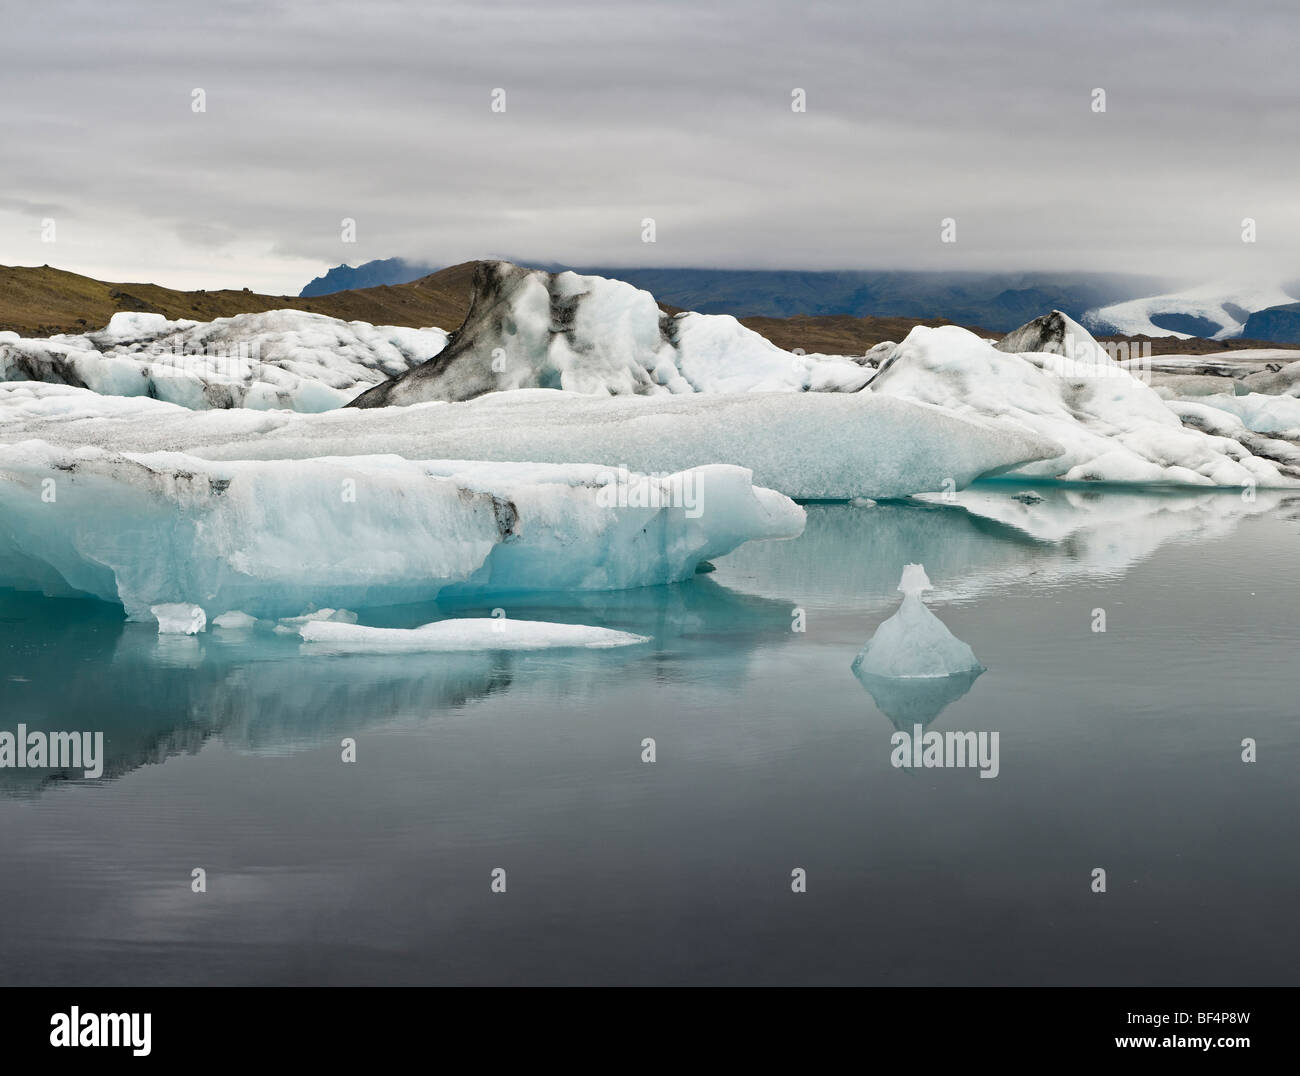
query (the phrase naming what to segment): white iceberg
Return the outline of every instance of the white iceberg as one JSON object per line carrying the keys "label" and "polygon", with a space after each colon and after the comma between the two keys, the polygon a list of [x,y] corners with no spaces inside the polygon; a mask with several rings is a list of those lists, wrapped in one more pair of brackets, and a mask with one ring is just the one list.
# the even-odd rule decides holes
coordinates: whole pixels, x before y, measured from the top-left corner
{"label": "white iceberg", "polygon": [[880,626],[853,662],[853,670],[861,675],[905,679],[947,677],[982,672],[984,668],[968,645],[953,636],[949,630],[925,605],[920,594],[932,587],[921,564],[905,565],[898,589],[905,595],[899,609]]}
{"label": "white iceberg", "polygon": [[1238,441],[1185,427],[1175,412],[1154,391],[1093,344],[1095,351],[1077,336],[1084,331],[1076,325],[1070,331],[1078,354],[1091,355],[1090,359],[1051,353],[1008,354],[955,325],[935,328],[914,327],[870,384],[872,391],[936,405],[963,414],[1011,420],[1064,447],[1060,454],[1016,467],[1012,474],[1072,482],[1285,487],[1300,483],[1271,460],[1258,457]]}
{"label": "white iceberg", "polygon": [[80,335],[58,335],[42,339],[21,338],[16,333],[0,333],[0,381],[32,381],[86,388],[105,395],[155,398],[194,409],[242,407],[256,409],[286,408],[313,413],[339,407],[363,389],[418,366],[442,350],[448,337],[444,331],[350,322],[296,310],[277,310],[218,319],[207,323],[185,320],[168,321],[162,314],[116,313],[105,329]]}
{"label": "white iceberg", "polygon": [[122,603],[133,620],[146,618],[151,607],[188,598],[215,615],[237,610],[260,617],[296,616],[305,608],[343,609],[431,600],[445,591],[618,589],[679,581],[693,576],[699,562],[722,556],[748,540],[796,537],[803,530],[804,511],[780,493],[754,486],[748,470],[720,464],[645,482],[657,494],[648,507],[611,498],[608,470],[597,467],[406,460],[396,456],[217,462],[179,453],[124,453],[89,447],[67,449],[29,440],[0,449],[0,585],[45,588],[51,576],[73,591]]}
{"label": "white iceberg", "polygon": [[188,603],[163,603],[150,606],[150,612],[157,621],[159,635],[175,634],[192,635],[206,631],[207,618],[205,611],[202,607]]}
{"label": "white iceberg", "polygon": [[896,497],[919,492],[961,489],[972,481],[1031,461],[1059,455],[1061,446],[1010,420],[987,419],[873,393],[755,393],[603,398],[549,390],[497,393],[466,403],[340,410],[315,415],[239,410],[193,412],[151,400],[120,400],[58,385],[0,385],[0,443],[36,439],[67,447],[92,445],[116,452],[169,450],[210,459],[288,459],[392,453],[414,460],[449,459],[605,464],[607,474],[621,467],[647,474],[668,474],[714,463],[730,463],[752,470],[756,484],[805,500]]}
{"label": "white iceberg", "polygon": [[360,394],[350,406],[370,408],[438,401],[459,402],[492,392],[529,388],[549,388],[602,396],[687,394],[698,392],[788,391],[859,391],[868,380],[871,371],[849,358],[805,355],[784,351],[728,315],[669,314],[661,310],[651,294],[622,281],[567,272],[555,274],[502,262],[481,262],[476,269],[469,312],[443,352],[421,366]]}
{"label": "white iceberg", "polygon": [[498,650],[537,650],[555,648],[610,648],[642,644],[650,641],[648,637],[600,627],[513,619],[508,618],[465,618],[435,622],[412,629],[378,628],[326,621],[313,621],[302,625],[298,633],[318,653],[448,652]]}
{"label": "white iceberg", "polygon": [[1251,431],[1274,436],[1289,440],[1300,440],[1300,397],[1289,395],[1270,395],[1259,393],[1250,393],[1239,395],[1218,394],[1198,396],[1194,402],[1218,408],[1235,416]]}
{"label": "white iceberg", "polygon": [[279,618],[273,630],[278,634],[297,634],[304,625],[317,622],[332,622],[355,626],[359,618],[357,613],[344,609],[325,608],[297,616]]}
{"label": "white iceberg", "polygon": [[213,623],[215,627],[225,630],[237,631],[253,629],[258,622],[257,618],[238,610],[232,610],[214,618]]}

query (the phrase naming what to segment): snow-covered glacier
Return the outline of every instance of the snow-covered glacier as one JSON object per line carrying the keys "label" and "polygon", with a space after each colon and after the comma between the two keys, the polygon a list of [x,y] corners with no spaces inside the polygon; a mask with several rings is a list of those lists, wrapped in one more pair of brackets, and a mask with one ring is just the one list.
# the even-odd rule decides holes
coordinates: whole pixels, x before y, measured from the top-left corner
{"label": "snow-covered glacier", "polygon": [[237,315],[208,322],[167,319],[159,313],[116,313],[106,328],[80,335],[58,335],[43,339],[23,338],[12,332],[0,332],[0,381],[31,381],[70,385],[109,395],[150,397],[193,408],[288,408],[312,413],[339,407],[363,389],[415,368],[442,350],[448,337],[445,331],[349,322],[295,309]]}
{"label": "snow-covered glacier", "polygon": [[1098,332],[1159,337],[1191,338],[1192,333],[1161,327],[1154,319],[1182,318],[1189,325],[1197,325],[1196,335],[1205,335],[1203,329],[1214,329],[1210,334],[1215,340],[1240,336],[1250,315],[1269,308],[1294,303],[1297,297],[1280,284],[1268,283],[1214,282],[1181,291],[1119,302],[1091,310],[1084,317],[1085,324]]}
{"label": "snow-covered glacier", "polygon": [[659,475],[713,463],[735,464],[753,471],[755,483],[803,500],[902,496],[917,492],[954,490],[1029,461],[1059,454],[1061,446],[1011,421],[960,415],[925,404],[873,394],[692,394],[687,396],[602,398],[551,390],[523,390],[493,394],[465,403],[340,410],[315,415],[237,410],[194,412],[156,401],[113,399],[59,385],[0,385],[0,443],[36,439],[66,447],[93,445],[116,452],[180,451],[210,459],[295,459],[392,453],[414,460],[458,458],[546,463],[589,463]]}
{"label": "snow-covered glacier", "polygon": [[131,619],[152,619],[151,608],[188,603],[210,619],[235,610],[261,617],[289,616],[317,606],[356,608],[420,601],[457,593],[636,587],[685,580],[705,560],[725,555],[747,540],[793,538],[803,530],[804,511],[780,493],[754,486],[746,469],[718,464],[671,476],[646,477],[630,498],[605,469],[589,465],[564,466],[408,460],[389,455],[290,460],[218,462],[176,452],[121,452],[29,441],[0,447],[0,585],[87,594],[122,603]]}

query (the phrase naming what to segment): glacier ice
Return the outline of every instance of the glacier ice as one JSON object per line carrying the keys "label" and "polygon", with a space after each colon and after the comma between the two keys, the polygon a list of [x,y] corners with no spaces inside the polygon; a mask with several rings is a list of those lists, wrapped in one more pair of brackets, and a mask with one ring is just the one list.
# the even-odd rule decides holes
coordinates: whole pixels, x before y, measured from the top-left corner
{"label": "glacier ice", "polygon": [[1007,353],[954,325],[935,328],[914,327],[869,385],[875,393],[926,402],[961,413],[1013,420],[1064,447],[1060,454],[1016,467],[1012,473],[1020,476],[1071,481],[1190,485],[1257,486],[1296,486],[1300,480],[1271,460],[1259,458],[1238,441],[1188,428],[1158,394],[1098,348],[1092,361],[1081,363],[1072,356],[1044,353]]}
{"label": "glacier ice", "polygon": [[213,623],[215,627],[226,630],[247,630],[255,627],[258,622],[257,618],[240,610],[233,610],[213,618]]}
{"label": "glacier ice", "polygon": [[1092,338],[1084,327],[1060,311],[1055,310],[1036,318],[1008,334],[993,345],[997,350],[1017,354],[1053,354],[1072,360],[1074,366],[1106,376],[1114,358]]}
{"label": "glacier ice", "polygon": [[853,670],[863,675],[890,678],[932,678],[977,673],[984,669],[968,645],[954,637],[947,627],[925,606],[920,594],[932,587],[922,565],[909,564],[904,567],[898,590],[905,595],[899,609],[880,626],[853,662]]}
{"label": "glacier ice", "polygon": [[118,400],[60,386],[0,385],[0,441],[41,440],[68,447],[93,445],[119,452],[170,450],[212,459],[284,458],[395,453],[410,459],[466,458],[547,463],[593,463],[662,475],[712,463],[732,463],[752,470],[755,483],[803,500],[889,497],[962,488],[977,478],[1060,453],[1061,446],[1012,421],[960,415],[929,405],[872,393],[753,393],[604,398],[550,390],[525,390],[493,394],[465,403],[340,410],[314,415],[238,410],[190,412],[151,400]]}
{"label": "glacier ice", "polygon": [[442,593],[633,587],[688,579],[700,561],[718,557],[753,539],[794,537],[802,530],[805,512],[785,496],[753,485],[747,469],[710,465],[691,474],[646,479],[665,487],[663,503],[687,484],[699,494],[698,514],[676,504],[647,508],[608,502],[609,475],[599,467],[408,460],[393,456],[218,462],[174,452],[135,453],[28,441],[0,447],[0,585],[45,589],[51,578],[72,591],[121,602],[133,619],[146,619],[152,606],[182,602],[200,605],[212,616],[236,610],[260,617],[294,616],[318,607],[337,609],[430,600]]}
{"label": "glacier ice", "polygon": [[206,630],[207,619],[205,611],[199,606],[181,602],[182,603],[164,603],[151,606],[150,612],[157,620],[159,635],[170,634],[195,635]]}
{"label": "glacier ice", "polygon": [[372,408],[436,401],[462,401],[500,390],[548,388],[605,396],[686,394],[697,392],[784,391],[857,391],[868,381],[871,371],[849,358],[788,353],[727,315],[669,314],[661,310],[651,294],[622,281],[570,272],[550,273],[501,262],[481,262],[474,273],[470,312],[445,349],[426,363],[361,393],[350,406]]}
{"label": "glacier ice", "polygon": [[1196,397],[1197,403],[1214,407],[1236,416],[1251,431],[1283,438],[1289,440],[1300,440],[1300,397],[1288,395],[1268,395],[1254,392],[1240,395],[1217,394]]}
{"label": "glacier ice", "polygon": [[[1246,424],[1233,406],[1223,406],[1223,401],[1235,398],[1222,396],[1218,405],[1213,402],[1213,396],[1168,400],[1169,409],[1189,428],[1199,430],[1211,436],[1235,440],[1256,457],[1274,461],[1283,473],[1294,476],[1300,474],[1300,446],[1296,442],[1256,431]],[[1265,425],[1270,424],[1269,419],[1276,417],[1278,412],[1254,414],[1243,409],[1243,413]],[[1285,438],[1300,431],[1284,431]]]}
{"label": "glacier ice", "polygon": [[553,648],[608,648],[642,644],[650,641],[648,637],[594,626],[488,617],[484,618],[463,618],[434,622],[413,629],[371,627],[315,620],[302,626],[298,634],[318,653],[368,653],[481,651],[488,650],[537,650]]}
{"label": "glacier ice", "polygon": [[350,322],[296,310],[274,310],[201,322],[186,320],[169,321],[161,314],[122,312],[114,315],[105,329],[80,335],[57,335],[46,339],[22,338],[11,332],[0,333],[0,381],[32,381],[70,385],[109,395],[151,397],[195,409],[240,407],[259,409],[284,408],[313,413],[339,407],[362,389],[418,366],[442,350],[448,335],[440,329],[418,329]]}
{"label": "glacier ice", "polygon": [[1152,320],[1163,315],[1175,314],[1199,318],[1215,324],[1214,340],[1240,335],[1246,324],[1240,313],[1250,314],[1270,307],[1294,303],[1296,299],[1279,285],[1213,282],[1183,291],[1119,302],[1091,310],[1083,317],[1086,323],[1097,330],[1133,336],[1190,338],[1190,334],[1161,328]]}

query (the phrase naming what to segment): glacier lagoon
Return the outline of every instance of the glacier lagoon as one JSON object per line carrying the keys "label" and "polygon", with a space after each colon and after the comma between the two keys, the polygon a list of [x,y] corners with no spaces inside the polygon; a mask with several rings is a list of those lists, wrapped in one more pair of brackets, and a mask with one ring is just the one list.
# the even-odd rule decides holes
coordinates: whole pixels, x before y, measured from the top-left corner
{"label": "glacier lagoon", "polygon": [[[650,637],[650,644],[594,651],[315,655],[296,636],[208,627],[202,635],[163,636],[109,604],[0,591],[0,730],[103,730],[104,774],[98,780],[0,768],[0,980],[7,984],[366,983],[1285,983],[1298,943],[1292,903],[1300,884],[1300,823],[1292,793],[1300,752],[1297,718],[1300,501],[1277,493],[1248,501],[1236,492],[1144,494],[986,483],[948,502],[811,505],[801,538],[746,545],[687,582],[616,592],[496,595],[487,604],[424,604],[358,611],[363,626],[411,628],[447,617],[509,617],[593,625]],[[897,607],[900,570],[920,562],[934,585],[925,602],[988,669],[959,683],[862,682],[850,668],[856,653]],[[892,766],[891,735],[919,724],[931,731],[997,731],[1000,773]],[[1257,742],[1257,762],[1242,762],[1243,738]],[[191,891],[193,869],[206,871],[206,893]],[[356,740],[356,762],[342,762],[342,740]],[[793,870],[806,871],[807,892],[792,892]],[[1093,892],[1094,869],[1107,871],[1107,892]],[[506,892],[492,892],[495,869],[506,871]]]}

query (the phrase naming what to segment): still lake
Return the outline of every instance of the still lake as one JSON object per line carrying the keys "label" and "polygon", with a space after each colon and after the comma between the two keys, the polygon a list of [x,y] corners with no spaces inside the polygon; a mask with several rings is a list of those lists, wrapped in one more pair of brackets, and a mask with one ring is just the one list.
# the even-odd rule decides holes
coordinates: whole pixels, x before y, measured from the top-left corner
{"label": "still lake", "polygon": [[[1295,984],[1300,953],[1300,568],[1300,501],[1225,493],[1159,495],[990,484],[963,496],[963,504],[811,505],[801,539],[747,545],[686,584],[604,594],[498,595],[478,604],[361,610],[361,623],[403,627],[503,608],[513,617],[595,624],[652,636],[651,644],[609,651],[315,656],[294,636],[213,630],[196,637],[162,637],[108,605],[0,590],[0,729],[103,730],[106,773],[98,780],[0,768],[0,984]],[[988,668],[974,683],[946,693],[863,686],[849,666],[876,626],[897,608],[900,570],[921,562],[934,585],[927,604]],[[1000,770],[895,768],[890,736],[914,727],[998,732]],[[356,762],[342,762],[342,739],[356,740]],[[206,892],[192,892],[193,869],[206,871]],[[494,869],[505,870],[505,893],[491,891]],[[792,891],[793,870],[806,872],[806,892]],[[1094,869],[1106,870],[1106,892],[1094,892]]]}

